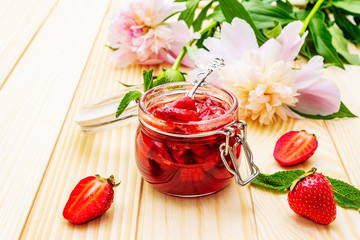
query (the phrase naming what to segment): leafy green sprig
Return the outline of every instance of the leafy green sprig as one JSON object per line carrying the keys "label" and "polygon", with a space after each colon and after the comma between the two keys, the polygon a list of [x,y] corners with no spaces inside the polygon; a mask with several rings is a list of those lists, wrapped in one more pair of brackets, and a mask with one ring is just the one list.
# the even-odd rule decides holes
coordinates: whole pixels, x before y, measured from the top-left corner
{"label": "leafy green sprig", "polygon": [[[250,184],[253,186],[258,187],[280,193],[287,193],[292,183],[306,173],[302,170],[289,170],[287,171],[280,171],[273,174],[264,174],[260,173],[258,177]],[[338,205],[345,208],[352,208],[358,210],[360,209],[360,190],[349,184],[340,180],[336,179],[326,176],[329,180],[333,188],[335,200]]]}
{"label": "leafy green sprig", "polygon": [[[144,70],[143,71],[143,92],[145,92],[150,89],[152,88],[166,83],[175,82],[186,81],[183,75],[184,74],[179,71],[175,69],[163,69],[163,71],[157,76],[153,76],[154,68],[153,68],[148,71]],[[134,101],[138,101],[142,95],[142,94],[143,93],[138,90],[132,90],[125,94],[118,107],[116,114],[116,118],[118,118],[125,110],[130,103],[130,102]],[[129,85],[121,83],[123,85],[127,87],[131,87],[133,85]]]}

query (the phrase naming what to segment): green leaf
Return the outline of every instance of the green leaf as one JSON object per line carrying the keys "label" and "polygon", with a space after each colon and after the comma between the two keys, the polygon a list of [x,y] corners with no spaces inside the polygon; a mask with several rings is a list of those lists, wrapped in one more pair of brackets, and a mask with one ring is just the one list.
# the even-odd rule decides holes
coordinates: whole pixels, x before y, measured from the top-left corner
{"label": "green leaf", "polygon": [[271,28],[275,26],[273,20],[275,20],[279,21],[282,25],[286,25],[291,22],[297,19],[289,15],[289,13],[282,9],[278,7],[257,0],[255,1],[247,2],[243,2],[243,4],[246,9],[249,13],[255,24],[257,28],[262,29],[267,28]]}
{"label": "green leaf", "polygon": [[335,26],[331,26],[329,29],[330,32],[332,36],[332,42],[337,51],[349,64],[358,65],[360,64],[359,56],[355,54],[351,54],[348,49],[348,43],[344,36],[342,31],[338,28]]}
{"label": "green leaf", "polygon": [[154,68],[150,69],[149,71],[143,70],[143,74],[144,86],[144,92],[146,92],[148,90],[152,88],[153,80],[153,74]]}
{"label": "green leaf", "polygon": [[207,13],[211,6],[212,6],[213,2],[212,1],[204,7],[199,14],[195,20],[192,25],[193,25],[193,28],[195,32],[200,30],[202,26],[203,21],[206,19]]}
{"label": "green leaf", "polygon": [[259,30],[256,26],[249,14],[241,3],[237,0],[218,0],[222,11],[225,18],[228,23],[231,23],[233,19],[237,17],[242,19],[246,21],[252,28],[253,29],[257,39],[259,45],[262,45],[267,39]]}
{"label": "green leaf", "polygon": [[341,28],[345,35],[346,36],[351,40],[355,41],[358,43],[360,43],[360,29],[349,20],[348,20],[343,11],[340,10],[336,8],[332,8],[335,19],[336,24]]}
{"label": "green leaf", "polygon": [[268,38],[275,38],[279,36],[282,30],[282,28],[280,22],[276,20],[274,20],[275,27],[271,30],[265,34]]}
{"label": "green leaf", "polygon": [[320,11],[318,11],[313,17],[310,22],[309,27],[310,32],[312,37],[314,41],[315,47],[319,55],[323,56],[326,61],[344,69],[344,67],[342,61],[338,55],[336,50],[332,43],[332,37],[324,22],[324,13]]}
{"label": "green leaf", "polygon": [[214,10],[213,13],[212,13],[205,19],[208,20],[212,20],[222,23],[220,22],[224,22],[226,21],[224,16],[220,7],[220,5],[217,5]]}
{"label": "green leaf", "polygon": [[305,171],[301,170],[291,170],[287,171],[280,171],[270,175],[260,173],[258,177],[254,180],[252,181],[251,185],[259,187],[267,188],[268,189],[278,191],[284,193],[288,191],[286,190],[290,187],[291,183],[305,173]]}
{"label": "green leaf", "polygon": [[120,84],[126,87],[132,87],[137,85],[132,85],[128,84],[118,81]]}
{"label": "green leaf", "polygon": [[178,20],[184,20],[189,28],[193,23],[196,9],[198,7],[200,0],[188,0],[186,4],[186,10],[182,11],[179,16]]}
{"label": "green leaf", "polygon": [[130,102],[134,100],[138,100],[142,95],[142,93],[141,92],[137,90],[134,90],[127,93],[126,94],[121,101],[118,107],[116,114],[116,118],[118,118],[123,112],[130,103]]}
{"label": "green leaf", "polygon": [[341,102],[339,111],[335,113],[326,116],[318,115],[311,115],[302,113],[292,108],[290,108],[291,110],[297,114],[306,118],[312,119],[323,120],[329,120],[337,118],[347,118],[345,117],[351,118],[358,117],[352,113],[344,104],[345,103]]}
{"label": "green leaf", "polygon": [[359,0],[332,0],[332,4],[337,7],[352,13],[359,14],[360,14],[360,7]]}
{"label": "green leaf", "polygon": [[328,177],[327,177],[331,183],[333,188],[335,200],[338,205],[345,208],[349,208],[360,209],[360,190],[349,184],[340,180],[335,179]]}

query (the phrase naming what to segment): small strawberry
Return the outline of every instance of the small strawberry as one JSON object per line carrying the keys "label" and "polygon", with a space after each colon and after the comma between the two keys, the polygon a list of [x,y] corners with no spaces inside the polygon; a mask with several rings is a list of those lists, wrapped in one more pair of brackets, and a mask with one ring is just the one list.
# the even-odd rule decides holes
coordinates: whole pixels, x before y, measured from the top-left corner
{"label": "small strawberry", "polygon": [[197,111],[197,107],[196,107],[194,99],[188,96],[186,96],[178,99],[171,104],[171,107],[181,109],[185,109],[192,110],[196,112]]}
{"label": "small strawberry", "polygon": [[114,176],[111,175],[108,179],[102,178],[98,175],[90,176],[83,179],[77,184],[71,193],[63,211],[63,217],[72,223],[77,224],[81,224],[89,221],[101,215],[107,211],[110,207],[113,201],[114,195],[113,187],[117,187],[120,183],[115,184]]}
{"label": "small strawberry", "polygon": [[300,215],[308,218],[315,222],[322,224],[329,224],[335,220],[336,216],[336,207],[333,190],[332,186],[330,182],[325,176],[320,173],[316,173],[316,168],[313,168],[298,179],[293,182],[290,188],[290,192],[288,194],[288,202],[291,209],[296,213]]}
{"label": "small strawberry", "polygon": [[156,117],[166,121],[175,122],[184,122],[197,121],[199,120],[198,113],[195,111],[186,109],[172,108],[163,107],[161,108],[157,108],[153,111],[153,115]]}
{"label": "small strawberry", "polygon": [[281,165],[288,166],[297,164],[306,160],[311,157],[314,153],[318,146],[318,143],[315,135],[307,133],[304,129],[300,131],[291,131],[283,135],[279,139],[276,143],[273,156]]}

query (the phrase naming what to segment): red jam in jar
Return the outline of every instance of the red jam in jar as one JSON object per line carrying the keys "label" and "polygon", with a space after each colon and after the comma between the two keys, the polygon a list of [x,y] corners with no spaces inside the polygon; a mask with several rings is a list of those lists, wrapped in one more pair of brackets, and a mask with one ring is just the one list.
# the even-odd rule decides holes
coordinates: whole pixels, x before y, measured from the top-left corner
{"label": "red jam in jar", "polygon": [[[193,100],[185,95],[192,88],[192,84],[183,82],[163,85],[150,90],[143,95],[139,102],[139,118],[140,122],[136,136],[136,159],[139,171],[145,180],[158,190],[167,194],[179,196],[200,196],[209,194],[219,191],[229,184],[233,176],[227,169],[221,157],[219,148],[221,144],[225,143],[226,138],[222,131],[225,126],[237,120],[238,101],[232,93],[218,87],[208,84],[199,88]],[[231,150],[235,159],[239,159],[241,149],[239,144]],[[234,167],[228,155],[226,160],[230,168]],[[230,139],[229,145],[234,145],[234,140]]]}

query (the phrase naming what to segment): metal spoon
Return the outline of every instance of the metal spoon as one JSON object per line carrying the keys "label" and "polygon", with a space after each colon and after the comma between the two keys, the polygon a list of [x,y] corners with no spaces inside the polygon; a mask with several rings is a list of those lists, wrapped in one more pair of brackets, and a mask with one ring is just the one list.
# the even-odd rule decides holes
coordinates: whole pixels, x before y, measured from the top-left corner
{"label": "metal spoon", "polygon": [[218,70],[222,67],[225,66],[224,61],[223,59],[219,58],[215,58],[207,67],[207,71],[205,72],[200,73],[196,76],[203,75],[205,75],[199,80],[195,79],[193,82],[194,86],[187,94],[188,97],[194,98],[195,93],[198,87],[203,85],[205,81],[205,80],[213,71]]}

